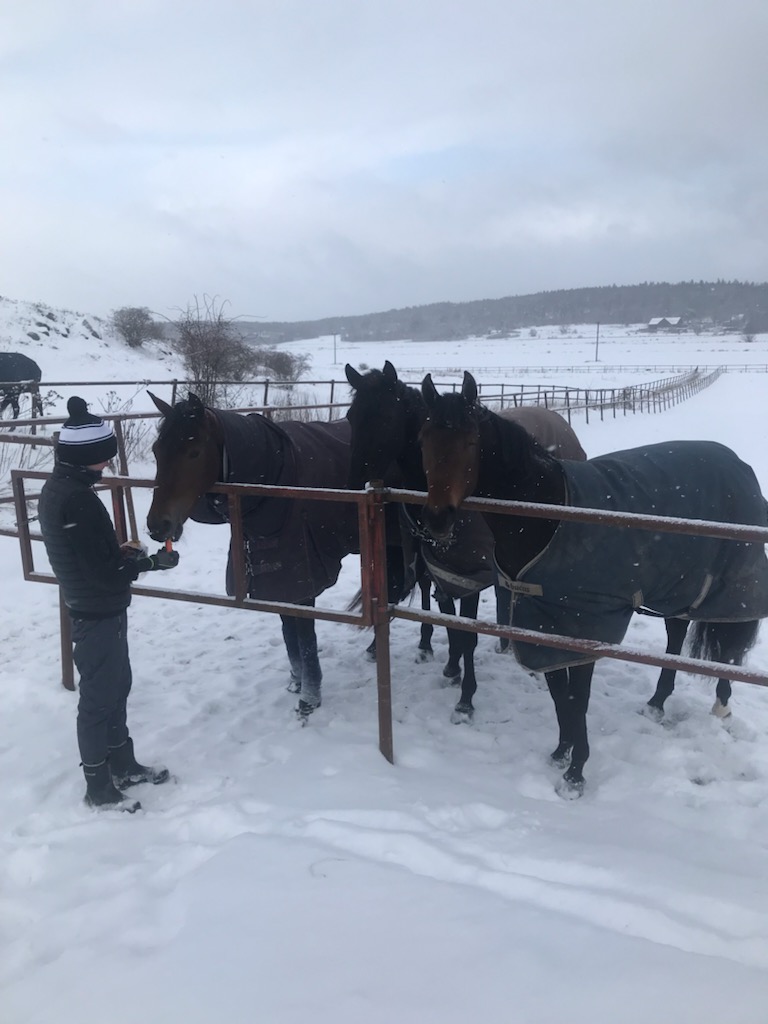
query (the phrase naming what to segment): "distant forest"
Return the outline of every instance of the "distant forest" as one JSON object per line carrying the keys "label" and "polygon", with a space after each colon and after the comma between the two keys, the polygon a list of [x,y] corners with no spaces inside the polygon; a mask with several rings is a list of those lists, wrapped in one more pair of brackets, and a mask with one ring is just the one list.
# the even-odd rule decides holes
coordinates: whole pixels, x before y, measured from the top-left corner
{"label": "distant forest", "polygon": [[719,328],[753,332],[768,331],[768,282],[760,284],[720,280],[715,282],[647,283],[628,286],[607,286],[554,291],[460,303],[445,302],[356,316],[342,316],[311,321],[266,323],[238,322],[238,327],[249,341],[271,343],[306,339],[333,334],[350,341],[424,340],[445,340],[488,335],[508,336],[521,329],[544,325],[613,324],[639,324],[658,317],[682,317],[686,329],[703,330]]}

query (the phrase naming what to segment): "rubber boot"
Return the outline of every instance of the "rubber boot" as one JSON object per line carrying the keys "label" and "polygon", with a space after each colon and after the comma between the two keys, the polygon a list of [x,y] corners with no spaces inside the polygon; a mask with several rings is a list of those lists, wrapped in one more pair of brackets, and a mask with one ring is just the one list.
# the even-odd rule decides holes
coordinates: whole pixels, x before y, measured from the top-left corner
{"label": "rubber boot", "polygon": [[168,768],[146,766],[137,762],[134,755],[133,741],[130,737],[122,745],[109,749],[109,760],[114,784],[120,791],[132,786],[144,783],[161,784],[167,782],[171,776]]}
{"label": "rubber boot", "polygon": [[82,765],[87,787],[84,800],[88,806],[98,809],[118,809],[133,813],[141,807],[139,801],[127,800],[119,790],[115,787],[107,760],[95,765]]}

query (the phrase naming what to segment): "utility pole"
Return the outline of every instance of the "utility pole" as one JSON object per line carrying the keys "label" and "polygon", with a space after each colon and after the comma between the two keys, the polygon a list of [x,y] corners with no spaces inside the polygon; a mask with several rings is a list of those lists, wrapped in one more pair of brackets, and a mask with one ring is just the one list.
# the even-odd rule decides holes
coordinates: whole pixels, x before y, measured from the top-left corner
{"label": "utility pole", "polygon": [[599,321],[596,325],[596,330],[595,353],[595,362],[599,361],[598,360],[599,342],[599,336],[600,326]]}

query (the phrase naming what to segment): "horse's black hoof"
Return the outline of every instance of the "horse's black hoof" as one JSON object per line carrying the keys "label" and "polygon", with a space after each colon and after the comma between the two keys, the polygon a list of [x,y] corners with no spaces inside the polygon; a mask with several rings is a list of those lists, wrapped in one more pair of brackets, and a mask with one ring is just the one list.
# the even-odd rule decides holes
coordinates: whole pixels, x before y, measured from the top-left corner
{"label": "horse's black hoof", "polygon": [[511,653],[511,645],[509,640],[500,639],[496,644],[494,649],[495,653],[502,654],[506,654]]}
{"label": "horse's black hoof", "polygon": [[558,795],[562,798],[568,800],[574,800],[580,798],[584,791],[585,781],[580,770],[576,770],[571,766],[565,773],[555,788]]}
{"label": "horse's black hoof", "polygon": [[449,663],[444,668],[442,674],[445,680],[452,686],[459,686],[461,683],[461,672],[460,668],[454,667]]}
{"label": "horse's black hoof", "polygon": [[304,723],[316,709],[320,707],[320,701],[313,703],[302,700],[299,700],[296,710],[297,718]]}
{"label": "horse's black hoof", "polygon": [[299,693],[301,689],[301,680],[296,676],[292,674],[287,685],[287,691],[291,693]]}
{"label": "horse's black hoof", "polygon": [[451,713],[450,720],[452,724],[469,724],[473,721],[474,709],[472,706],[460,704],[457,704]]}
{"label": "horse's black hoof", "polygon": [[368,661],[375,662],[377,657],[376,653],[376,649],[374,643],[367,648],[365,652],[365,656]]}
{"label": "horse's black hoof", "polygon": [[648,702],[648,703],[638,710],[640,714],[654,722],[659,723],[664,719],[664,709]]}
{"label": "horse's black hoof", "polygon": [[570,762],[570,757],[572,746],[570,745],[560,744],[550,755],[550,759],[554,766],[562,769],[567,768]]}
{"label": "horse's black hoof", "polygon": [[415,663],[425,663],[433,661],[434,657],[433,651],[431,648],[427,649],[418,648],[416,656]]}

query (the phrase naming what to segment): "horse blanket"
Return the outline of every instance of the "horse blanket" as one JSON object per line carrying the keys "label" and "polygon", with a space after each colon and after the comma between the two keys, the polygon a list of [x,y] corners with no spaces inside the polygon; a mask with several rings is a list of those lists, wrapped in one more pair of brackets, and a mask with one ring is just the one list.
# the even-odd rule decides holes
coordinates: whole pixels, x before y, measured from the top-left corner
{"label": "horse blanket", "polygon": [[419,519],[420,507],[402,505],[401,509],[406,530],[421,541],[420,553],[440,596],[453,600],[460,599],[490,587],[496,581],[493,556],[494,538],[482,515],[478,513],[462,513],[457,517],[450,544],[446,545],[436,542],[421,524]]}
{"label": "horse blanket", "polygon": [[[561,521],[547,547],[519,572],[517,579],[499,579],[513,594],[512,624],[521,628],[620,644],[634,611],[645,610],[664,616],[709,621],[746,621],[768,617],[768,565],[763,544],[577,522]],[[753,470],[726,447],[713,442],[683,441],[658,444],[614,453],[582,462],[562,462],[567,488],[566,505],[768,527],[767,507]],[[519,662],[532,671],[547,671],[593,660],[577,653],[524,643],[513,643]]]}
{"label": "horse blanket", "polygon": [[[242,500],[248,594],[253,599],[303,603],[314,598],[336,582],[344,556],[359,549],[358,513],[355,503],[346,503],[260,497]],[[215,409],[215,415],[225,436],[221,482],[252,483],[320,488],[345,488],[349,472],[350,428],[346,419],[328,423],[295,421],[275,423],[258,414],[243,415]],[[209,494],[199,500],[191,514],[193,520],[210,524],[228,521],[227,495]],[[227,594],[234,594],[234,578],[230,548],[226,577]]]}

